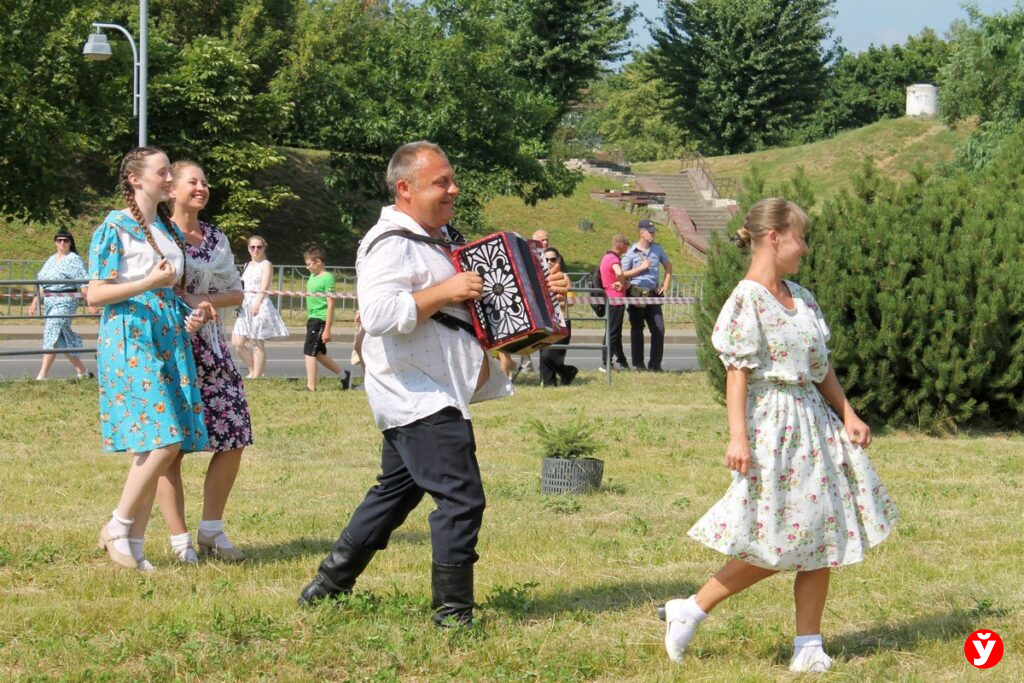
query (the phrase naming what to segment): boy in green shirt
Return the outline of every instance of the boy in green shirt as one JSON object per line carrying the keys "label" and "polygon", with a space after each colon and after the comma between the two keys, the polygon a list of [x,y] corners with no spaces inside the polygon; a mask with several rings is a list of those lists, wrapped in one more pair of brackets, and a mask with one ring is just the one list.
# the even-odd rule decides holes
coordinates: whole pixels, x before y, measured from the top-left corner
{"label": "boy in green shirt", "polygon": [[[316,296],[306,296],[307,320],[304,349],[308,391],[316,391],[317,367],[318,362],[338,377],[343,390],[349,388],[350,371],[344,370],[326,354],[326,344],[329,340],[334,311],[334,299],[330,297]],[[333,275],[326,271],[326,251],[317,244],[304,251],[305,264],[311,275],[307,282],[307,293],[333,293],[335,289],[335,281]]]}

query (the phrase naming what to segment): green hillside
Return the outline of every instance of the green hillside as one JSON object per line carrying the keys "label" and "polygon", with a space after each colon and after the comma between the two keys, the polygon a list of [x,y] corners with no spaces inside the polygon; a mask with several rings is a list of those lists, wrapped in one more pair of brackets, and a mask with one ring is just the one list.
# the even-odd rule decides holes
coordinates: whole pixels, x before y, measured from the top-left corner
{"label": "green hillside", "polygon": [[[551,245],[559,249],[565,259],[570,270],[579,272],[592,270],[604,252],[610,249],[612,237],[620,232],[632,240],[637,236],[637,221],[642,217],[608,203],[593,199],[589,194],[592,190],[621,189],[621,183],[608,176],[586,176],[570,197],[547,200],[530,207],[517,198],[502,197],[492,200],[486,207],[487,218],[492,229],[514,231],[528,237],[538,228],[548,231]],[[704,266],[685,251],[680,240],[667,230],[659,233],[659,241],[667,250],[677,273],[702,271]],[[593,225],[592,231],[582,231],[579,227],[580,221],[590,221]]]}
{"label": "green hillside", "polygon": [[[768,181],[788,179],[797,166],[803,166],[819,201],[837,193],[847,185],[849,177],[859,169],[865,157],[872,156],[876,167],[890,178],[900,181],[910,179],[910,169],[919,161],[931,166],[950,160],[955,148],[970,132],[964,128],[952,129],[935,119],[905,118],[883,120],[862,128],[845,132],[831,139],[794,147],[772,149],[753,153],[707,158],[715,178],[734,179],[739,182],[752,165],[756,164]],[[635,162],[632,169],[637,173],[676,173],[679,169],[679,161]]]}
{"label": "green hillside", "polygon": [[[707,159],[717,177],[741,179],[753,163],[758,165],[767,178],[787,179],[795,167],[802,164],[819,200],[838,192],[861,165],[864,156],[872,155],[878,168],[897,181],[909,178],[909,171],[918,160],[931,166],[948,160],[968,131],[951,129],[934,120],[902,118],[882,121],[828,140],[801,146]],[[280,148],[287,161],[267,176],[266,181],[287,185],[300,197],[265,215],[258,231],[270,241],[270,258],[277,263],[301,263],[301,250],[319,235],[334,235],[327,243],[332,264],[352,265],[359,234],[372,223],[375,212],[366,213],[357,227],[349,232],[339,227],[337,205],[350,199],[326,186],[324,179],[329,167],[329,155],[322,151]],[[515,198],[497,197],[486,206],[487,221],[494,230],[512,230],[527,236],[540,227],[549,231],[552,243],[562,251],[572,271],[590,270],[618,231],[633,237],[638,216],[591,198],[590,190],[617,187],[619,182],[603,175],[586,177],[572,196],[543,201],[532,207]],[[34,223],[18,221],[0,222],[0,259],[43,259],[52,251],[52,235],[63,222]],[[97,205],[96,209],[68,223],[77,235],[81,252],[86,249],[91,231],[108,209]],[[680,272],[700,271],[702,265],[687,254],[678,240],[663,232],[661,239]],[[634,163],[637,173],[674,173],[680,169],[677,161]],[[591,221],[594,230],[585,232],[578,228],[581,221]]]}

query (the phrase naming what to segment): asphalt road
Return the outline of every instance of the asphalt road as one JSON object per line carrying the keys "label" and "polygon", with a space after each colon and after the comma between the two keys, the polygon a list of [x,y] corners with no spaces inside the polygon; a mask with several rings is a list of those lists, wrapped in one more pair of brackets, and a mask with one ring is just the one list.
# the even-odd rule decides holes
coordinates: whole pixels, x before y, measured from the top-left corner
{"label": "asphalt road", "polygon": [[[305,369],[301,339],[267,343],[266,347],[268,352],[267,374],[276,377],[305,377]],[[0,379],[15,379],[36,377],[42,356],[32,355],[28,356],[0,356]],[[691,343],[670,343],[665,346],[663,365],[664,370],[698,370],[695,345]],[[584,370],[596,370],[600,365],[600,350],[574,350],[570,347],[566,362],[577,366]],[[352,369],[348,362],[351,347],[348,343],[339,342],[328,346],[331,356],[346,369]],[[59,356],[49,374],[51,379],[71,378],[75,376],[73,368],[64,356]],[[39,348],[39,340],[15,339],[0,342],[0,350],[29,350]],[[84,354],[83,359],[88,368],[95,370],[94,354]],[[95,345],[95,339],[83,339],[87,347]],[[353,374],[359,377],[361,370],[355,367]],[[630,352],[627,340],[625,350],[628,358]],[[243,369],[240,359],[236,358],[236,364]],[[327,371],[321,368],[321,377],[326,376]],[[534,354],[534,368],[537,363],[537,354]]]}

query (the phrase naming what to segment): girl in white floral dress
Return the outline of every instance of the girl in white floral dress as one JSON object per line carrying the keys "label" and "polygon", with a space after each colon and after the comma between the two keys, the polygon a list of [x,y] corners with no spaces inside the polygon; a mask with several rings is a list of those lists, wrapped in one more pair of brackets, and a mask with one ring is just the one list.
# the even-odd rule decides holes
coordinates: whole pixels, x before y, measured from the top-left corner
{"label": "girl in white floral dress", "polygon": [[699,624],[718,603],[780,570],[795,571],[796,636],[790,670],[797,672],[827,671],[832,661],[823,650],[820,626],[832,568],[861,561],[864,551],[885,539],[897,517],[895,506],[863,450],[871,443],[871,429],[855,414],[828,361],[829,330],[811,292],[781,277],[796,273],[807,248],[804,236],[810,222],[797,205],[779,198],[761,200],[752,207],[736,237],[740,247],[752,247],[751,264],[745,279],[736,286],[719,315],[711,340],[727,370],[726,398],[730,435],[725,464],[735,473],[726,494],[688,531],[692,538],[733,558],[692,597],[667,601],[665,647],[672,661],[680,661]]}

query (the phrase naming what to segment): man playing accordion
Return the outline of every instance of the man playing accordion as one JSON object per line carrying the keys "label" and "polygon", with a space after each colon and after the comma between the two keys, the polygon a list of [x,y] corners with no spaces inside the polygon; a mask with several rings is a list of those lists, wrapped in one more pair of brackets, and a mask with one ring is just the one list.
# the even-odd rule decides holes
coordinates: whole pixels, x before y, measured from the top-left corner
{"label": "man playing accordion", "polygon": [[[473,601],[473,565],[479,557],[475,551],[485,504],[468,404],[509,395],[513,387],[473,334],[466,302],[480,298],[484,284],[478,272],[456,272],[447,244],[463,241],[449,224],[458,190],[448,158],[438,145],[422,141],[404,145],[391,156],[386,179],[395,204],[382,209],[379,221],[362,239],[356,261],[360,318],[366,333],[362,346],[367,397],[376,422],[383,434],[380,474],[299,599],[300,605],[351,592],[356,579],[378,550],[385,549],[391,534],[428,493],[438,507],[429,515],[432,545],[432,602],[435,624],[471,624]],[[547,279],[548,286],[558,295],[566,294],[569,279],[557,269]]]}

